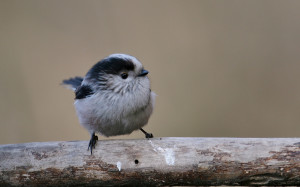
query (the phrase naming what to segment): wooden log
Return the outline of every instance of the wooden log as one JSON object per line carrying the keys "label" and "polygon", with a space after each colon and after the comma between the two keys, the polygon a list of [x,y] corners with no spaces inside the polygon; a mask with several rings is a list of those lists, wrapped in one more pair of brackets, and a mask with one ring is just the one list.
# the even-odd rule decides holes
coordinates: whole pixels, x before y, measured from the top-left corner
{"label": "wooden log", "polygon": [[300,138],[152,138],[154,139],[118,140],[99,140],[92,155],[87,151],[88,141],[27,143],[7,145],[0,145],[0,186],[91,186],[112,185],[137,186],[184,185],[300,185]]}

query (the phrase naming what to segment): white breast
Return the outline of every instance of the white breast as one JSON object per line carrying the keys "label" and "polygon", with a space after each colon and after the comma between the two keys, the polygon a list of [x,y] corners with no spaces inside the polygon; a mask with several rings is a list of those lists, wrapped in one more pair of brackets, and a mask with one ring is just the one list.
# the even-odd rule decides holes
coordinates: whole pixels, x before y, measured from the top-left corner
{"label": "white breast", "polygon": [[76,100],[74,104],[76,109],[77,114],[79,118],[80,124],[84,127],[91,133],[96,132],[108,137],[118,135],[129,134],[135,130],[137,130],[147,124],[149,118],[152,113],[154,107],[155,99],[155,93],[150,92],[150,88],[140,89],[140,90],[134,94],[125,94],[120,97],[120,95],[112,95],[110,91],[110,93],[100,92],[102,93],[97,93],[90,97],[84,99]]}

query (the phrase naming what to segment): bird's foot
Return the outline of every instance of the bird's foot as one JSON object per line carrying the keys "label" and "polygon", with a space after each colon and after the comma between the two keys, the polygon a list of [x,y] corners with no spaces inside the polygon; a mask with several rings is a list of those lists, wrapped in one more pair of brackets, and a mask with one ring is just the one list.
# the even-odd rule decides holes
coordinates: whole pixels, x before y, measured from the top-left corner
{"label": "bird's foot", "polygon": [[145,136],[145,138],[150,139],[148,138],[153,138],[154,137],[152,133],[146,133]]}
{"label": "bird's foot", "polygon": [[88,149],[89,150],[90,148],[91,154],[92,156],[92,150],[95,149],[95,146],[97,142],[98,138],[99,137],[95,135],[95,134],[94,132],[91,136],[91,138],[89,142]]}
{"label": "bird's foot", "polygon": [[152,133],[148,133],[144,130],[141,128],[139,129],[145,134],[145,138],[150,139],[148,138],[153,138],[154,137]]}

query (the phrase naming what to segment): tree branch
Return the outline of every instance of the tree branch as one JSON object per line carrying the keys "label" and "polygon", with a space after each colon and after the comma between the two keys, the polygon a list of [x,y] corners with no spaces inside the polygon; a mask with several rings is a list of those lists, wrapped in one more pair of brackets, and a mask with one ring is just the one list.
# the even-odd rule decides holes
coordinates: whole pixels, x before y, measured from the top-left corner
{"label": "tree branch", "polygon": [[0,145],[0,186],[22,185],[27,186],[67,186],[126,185],[130,186],[135,185],[246,185],[300,185],[300,138],[152,138],[154,139],[118,140],[98,141],[92,155],[87,151],[88,141],[30,143],[7,145]]}

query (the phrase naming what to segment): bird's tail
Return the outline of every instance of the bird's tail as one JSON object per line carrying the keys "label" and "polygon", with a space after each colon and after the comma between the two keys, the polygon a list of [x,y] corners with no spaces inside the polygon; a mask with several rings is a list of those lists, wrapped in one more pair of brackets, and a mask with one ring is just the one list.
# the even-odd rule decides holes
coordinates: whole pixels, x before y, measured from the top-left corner
{"label": "bird's tail", "polygon": [[83,80],[83,78],[81,77],[75,77],[73,78],[67,79],[62,81],[62,85],[63,85],[67,88],[75,91],[81,84]]}

